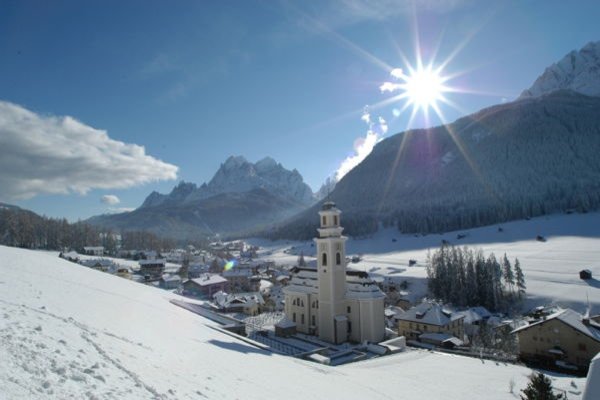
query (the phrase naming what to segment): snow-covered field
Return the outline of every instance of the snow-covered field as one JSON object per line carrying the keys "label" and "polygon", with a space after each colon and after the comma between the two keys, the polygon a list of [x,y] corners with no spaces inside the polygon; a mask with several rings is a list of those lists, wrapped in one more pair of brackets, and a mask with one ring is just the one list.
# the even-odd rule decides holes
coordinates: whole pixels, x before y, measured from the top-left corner
{"label": "snow-covered field", "polygon": [[[425,294],[425,266],[428,250],[435,251],[445,239],[452,244],[482,249],[487,254],[493,251],[498,257],[506,253],[511,260],[519,259],[527,281],[528,307],[551,303],[573,308],[583,313],[588,298],[596,313],[600,313],[600,213],[557,215],[437,235],[418,236],[404,235],[393,228],[381,230],[368,239],[350,239],[347,243],[347,254],[362,254],[362,262],[350,263],[349,267],[368,271],[375,275],[391,276],[401,280],[405,279],[412,284],[411,290],[415,298]],[[283,264],[295,265],[299,256],[283,252],[293,246],[296,254],[314,255],[314,249],[309,242],[270,241],[251,238],[250,243],[264,247],[261,257]],[[579,280],[580,269],[590,269],[595,279],[588,281]],[[416,260],[418,265],[412,267],[408,266],[410,258]],[[537,234],[545,237],[547,241],[541,242],[536,240]],[[465,238],[457,239],[457,234],[465,234]]]}
{"label": "snow-covered field", "polygon": [[[0,399],[64,398],[87,399],[341,399],[515,399],[509,391],[510,381],[515,380],[515,392],[525,387],[530,370],[523,367],[423,351],[409,351],[394,356],[337,367],[329,367],[265,352],[210,328],[212,322],[169,303],[176,295],[70,263],[50,254],[0,246]],[[585,379],[552,376],[555,386],[568,390],[570,399],[579,399]]]}

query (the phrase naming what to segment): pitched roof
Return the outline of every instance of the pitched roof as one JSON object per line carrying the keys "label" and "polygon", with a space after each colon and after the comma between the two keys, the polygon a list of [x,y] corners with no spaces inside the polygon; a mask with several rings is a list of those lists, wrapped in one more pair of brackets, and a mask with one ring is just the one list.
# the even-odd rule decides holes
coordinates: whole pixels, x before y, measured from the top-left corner
{"label": "pitched roof", "polygon": [[444,310],[442,306],[436,303],[424,302],[417,306],[416,306],[397,316],[396,319],[401,320],[426,324],[440,326],[444,326],[455,320],[463,318],[465,316],[450,313],[446,310]]}
{"label": "pitched roof", "polygon": [[544,323],[551,320],[556,319],[570,326],[580,332],[599,342],[600,342],[600,325],[591,320],[589,325],[583,324],[583,316],[575,311],[570,309],[564,309],[550,315],[544,319],[513,330],[512,333],[516,333]]}
{"label": "pitched roof", "polygon": [[188,280],[188,282],[191,281],[196,284],[200,286],[206,286],[227,282],[227,279],[217,274],[206,274],[202,276],[201,277]]}

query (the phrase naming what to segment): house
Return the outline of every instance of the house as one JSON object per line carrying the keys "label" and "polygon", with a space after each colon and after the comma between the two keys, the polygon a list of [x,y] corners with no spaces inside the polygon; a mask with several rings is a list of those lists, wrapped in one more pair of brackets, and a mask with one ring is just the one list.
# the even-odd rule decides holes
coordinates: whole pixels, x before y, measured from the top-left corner
{"label": "house", "polygon": [[464,317],[463,321],[466,335],[472,335],[477,333],[479,329],[478,328],[489,320],[492,315],[486,308],[479,306],[473,307],[463,311],[456,312],[455,314],[458,316],[462,316]]}
{"label": "house", "polygon": [[587,269],[586,269],[579,271],[580,279],[585,280],[593,279],[592,278],[592,274],[591,270]]}
{"label": "house", "polygon": [[544,318],[517,329],[511,333],[518,335],[519,351],[519,357],[523,360],[537,363],[547,367],[572,368],[584,370],[589,366],[591,360],[600,350],[600,324],[588,317],[582,315],[570,309],[564,309],[556,312]]}
{"label": "house", "polygon": [[228,280],[217,274],[212,274],[206,273],[197,278],[189,279],[183,283],[183,295],[190,296],[208,298],[212,298],[214,294],[220,291],[227,292],[229,291],[229,284]]}
{"label": "house", "polygon": [[104,272],[108,272],[113,268],[114,264],[111,260],[105,259],[87,259],[89,260],[84,260],[82,261],[82,265],[86,266],[99,271]]}
{"label": "house", "polygon": [[166,263],[164,259],[151,259],[147,260],[139,260],[140,270],[140,274],[145,277],[145,281],[154,280],[158,280],[163,275]]}
{"label": "house", "polygon": [[178,275],[170,275],[164,274],[161,278],[159,282],[161,288],[168,290],[178,289],[181,284],[182,281],[180,276]]}
{"label": "house", "polygon": [[457,314],[445,309],[440,304],[432,302],[424,302],[416,306],[397,316],[398,326],[398,335],[407,337],[407,340],[417,340],[423,333],[448,333],[462,340],[464,337],[464,315]]}
{"label": "house", "polygon": [[314,239],[317,256],[317,267],[296,267],[291,270],[292,274],[289,284],[282,289],[285,296],[285,316],[295,324],[298,332],[315,335],[325,342],[340,344],[347,341],[360,342],[367,341],[377,343],[385,339],[384,294],[366,272],[347,269],[345,245],[347,238],[342,235],[343,228],[340,224],[340,211],[333,202],[325,202],[319,214],[320,218],[319,236]]}
{"label": "house", "polygon": [[102,246],[84,246],[84,251],[86,255],[101,256],[105,255],[104,254],[104,247]]}
{"label": "house", "polygon": [[74,262],[79,262],[80,258],[78,253],[74,251],[69,251],[71,252],[61,253],[58,256],[69,261]]}
{"label": "house", "polygon": [[254,274],[252,268],[238,266],[227,270],[223,271],[222,276],[227,279],[230,283],[231,290],[238,292],[250,291],[254,291],[258,290],[258,286],[260,281],[260,277],[254,278]]}
{"label": "house", "polygon": [[265,303],[262,295],[258,292],[238,293],[230,294],[220,291],[213,295],[214,304],[223,312],[232,312],[243,313],[249,315],[258,315]]}

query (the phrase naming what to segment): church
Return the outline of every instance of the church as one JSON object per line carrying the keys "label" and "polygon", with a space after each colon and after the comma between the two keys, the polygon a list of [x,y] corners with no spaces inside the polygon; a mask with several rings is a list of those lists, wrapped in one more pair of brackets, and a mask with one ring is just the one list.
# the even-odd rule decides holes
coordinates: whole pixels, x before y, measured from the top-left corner
{"label": "church", "polygon": [[314,239],[317,259],[317,268],[298,267],[293,270],[289,285],[284,288],[286,317],[295,324],[298,332],[317,336],[322,340],[336,344],[348,341],[359,342],[367,341],[376,343],[384,340],[385,334],[384,307],[384,294],[366,272],[347,270],[345,244],[347,237],[342,235],[343,229],[340,224],[340,211],[333,202],[326,202],[319,213],[320,221],[319,236]]}

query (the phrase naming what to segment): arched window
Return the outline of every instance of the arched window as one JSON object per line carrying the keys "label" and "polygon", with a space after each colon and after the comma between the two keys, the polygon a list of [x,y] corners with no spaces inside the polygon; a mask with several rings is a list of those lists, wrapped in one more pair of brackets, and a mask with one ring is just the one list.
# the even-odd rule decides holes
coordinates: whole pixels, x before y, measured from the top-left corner
{"label": "arched window", "polygon": [[328,254],[324,253],[322,255],[322,265],[325,266],[327,265],[327,255]]}
{"label": "arched window", "polygon": [[337,226],[338,224],[338,216],[336,215],[334,215],[334,225]]}
{"label": "arched window", "polygon": [[341,265],[341,255],[338,251],[336,254],[336,265]]}
{"label": "arched window", "polygon": [[304,307],[304,305],[303,300],[300,300],[300,306],[303,307]]}
{"label": "arched window", "polygon": [[296,299],[295,298],[292,302],[292,306],[293,304],[295,307],[296,303]]}
{"label": "arched window", "polygon": [[326,225],[326,216],[322,216],[322,225]]}

